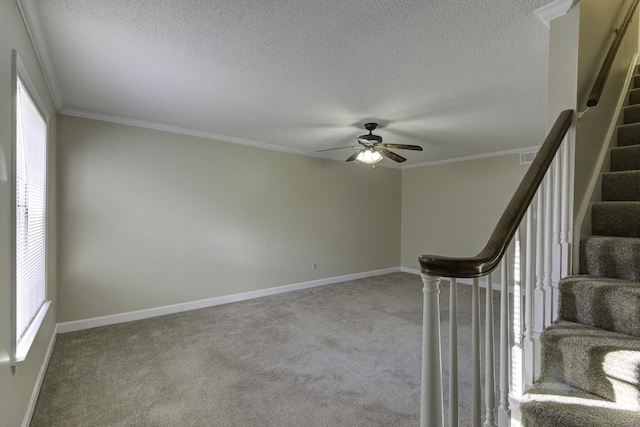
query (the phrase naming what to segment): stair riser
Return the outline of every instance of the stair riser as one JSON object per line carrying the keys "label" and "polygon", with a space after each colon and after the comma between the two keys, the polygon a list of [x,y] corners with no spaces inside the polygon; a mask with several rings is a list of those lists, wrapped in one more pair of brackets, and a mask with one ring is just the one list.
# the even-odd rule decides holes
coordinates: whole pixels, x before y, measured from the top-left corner
{"label": "stair riser", "polygon": [[624,124],[629,124],[636,123],[640,122],[640,105],[637,105],[633,106],[625,107],[623,111],[623,116]]}
{"label": "stair riser", "polygon": [[602,177],[602,199],[605,201],[640,201],[640,171],[629,171],[631,172],[615,173],[605,173]]}
{"label": "stair riser", "polygon": [[629,91],[629,105],[633,105],[640,104],[640,89],[634,89]]}
{"label": "stair riser", "polygon": [[640,170],[640,145],[636,145],[634,146],[616,147],[611,149],[611,164],[610,171],[621,171]]}
{"label": "stair riser", "polygon": [[640,124],[633,124],[635,125],[619,126],[618,129],[618,146],[627,146],[636,145],[640,144]]}
{"label": "stair riser", "polygon": [[636,282],[640,282],[640,244],[632,239],[620,239],[619,241],[614,238],[589,237],[582,239],[580,247],[580,274],[591,275],[598,277],[605,277],[614,278]]}
{"label": "stair riser", "polygon": [[582,277],[570,277],[559,282],[559,317],[564,320],[635,336],[640,338],[640,284],[607,279],[602,279]]}
{"label": "stair riser", "polygon": [[578,389],[572,388],[565,384],[551,380],[536,383],[525,395],[520,404],[521,420],[521,426],[526,427],[601,427],[605,426],[626,427],[640,427],[640,412],[621,408],[612,402],[602,399]]}
{"label": "stair riser", "polygon": [[574,387],[618,403],[627,409],[640,410],[640,384],[636,374],[637,364],[640,359],[640,340],[609,332],[602,336],[600,331],[594,328],[562,329],[551,329],[546,330],[541,336],[542,350],[542,378],[553,378]]}
{"label": "stair riser", "polygon": [[640,202],[599,202],[592,205],[592,234],[603,236],[640,237]]}

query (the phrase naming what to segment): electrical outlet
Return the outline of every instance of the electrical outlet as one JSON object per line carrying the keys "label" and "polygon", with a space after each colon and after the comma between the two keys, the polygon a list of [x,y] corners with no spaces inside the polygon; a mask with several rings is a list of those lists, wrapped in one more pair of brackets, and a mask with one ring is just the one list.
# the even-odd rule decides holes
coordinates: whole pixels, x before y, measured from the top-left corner
{"label": "electrical outlet", "polygon": [[312,269],[313,271],[317,270],[317,263],[312,263]]}

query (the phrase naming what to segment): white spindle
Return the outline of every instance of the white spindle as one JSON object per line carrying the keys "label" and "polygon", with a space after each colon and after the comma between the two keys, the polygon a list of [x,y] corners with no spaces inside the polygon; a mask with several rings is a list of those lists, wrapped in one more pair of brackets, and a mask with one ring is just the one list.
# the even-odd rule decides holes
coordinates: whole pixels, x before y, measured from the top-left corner
{"label": "white spindle", "polygon": [[484,426],[489,427],[496,426],[495,415],[495,384],[494,361],[494,331],[493,294],[492,290],[493,286],[491,272],[486,278],[485,326],[485,417]]}
{"label": "white spindle", "polygon": [[560,243],[562,248],[561,253],[561,269],[560,276],[565,277],[570,274],[571,268],[571,243],[570,234],[572,218],[572,202],[573,198],[572,191],[572,172],[571,167],[572,163],[571,158],[572,155],[571,144],[566,136],[561,147],[561,153],[562,165],[561,172],[562,176],[561,181],[561,189],[562,193],[561,202],[561,214],[560,237]]}
{"label": "white spindle", "polygon": [[509,400],[510,377],[509,373],[510,369],[509,322],[509,284],[507,267],[508,263],[508,255],[505,255],[502,260],[501,269],[502,282],[500,316],[500,404],[498,410],[498,425],[501,427],[509,427],[511,415]]}
{"label": "white spindle", "polygon": [[525,271],[524,275],[525,287],[525,329],[524,352],[524,370],[525,386],[529,387],[535,382],[535,372],[533,363],[534,359],[534,290],[532,273],[533,259],[532,206],[528,208],[526,215],[526,229],[525,252]]}
{"label": "white spindle", "polygon": [[449,360],[449,427],[458,427],[458,347],[457,343],[458,335],[457,298],[457,278],[451,278],[450,283],[449,328],[450,345]]}
{"label": "white spindle", "polygon": [[552,250],[551,293],[551,321],[554,321],[558,311],[558,286],[561,276],[561,245],[560,238],[561,216],[561,205],[562,199],[561,178],[561,151],[559,151],[553,163],[553,218],[552,241]]}
{"label": "white spindle", "polygon": [[551,279],[552,257],[552,222],[553,218],[552,211],[552,171],[549,170],[544,180],[544,194],[545,198],[544,207],[544,240],[543,277],[543,284],[545,292],[545,327],[552,323],[552,298]]}
{"label": "white spindle", "polygon": [[513,287],[513,316],[512,320],[513,340],[513,345],[511,349],[511,398],[515,398],[517,402],[524,395],[524,388],[523,351],[524,332],[523,321],[524,317],[523,304],[523,297],[521,285],[522,274],[521,267],[521,248],[520,229],[517,229],[513,243],[513,263],[512,270],[513,274],[509,282]]}
{"label": "white spindle", "polygon": [[480,352],[480,314],[479,291],[479,280],[474,277],[472,287],[472,362],[472,406],[471,411],[472,423],[472,427],[480,427],[482,422],[481,413],[481,374],[480,361],[481,357]]}
{"label": "white spindle", "polygon": [[541,333],[545,327],[544,323],[545,315],[545,292],[543,286],[543,237],[544,225],[542,219],[544,200],[542,188],[539,188],[537,198],[537,207],[536,212],[537,216],[536,229],[535,260],[535,280],[534,299],[533,303],[535,308],[534,313],[534,378],[538,376],[540,372],[540,345],[539,338]]}
{"label": "white spindle", "polygon": [[443,404],[442,381],[439,300],[439,290],[440,277],[422,274],[423,286],[423,332],[421,402],[421,427],[443,427]]}

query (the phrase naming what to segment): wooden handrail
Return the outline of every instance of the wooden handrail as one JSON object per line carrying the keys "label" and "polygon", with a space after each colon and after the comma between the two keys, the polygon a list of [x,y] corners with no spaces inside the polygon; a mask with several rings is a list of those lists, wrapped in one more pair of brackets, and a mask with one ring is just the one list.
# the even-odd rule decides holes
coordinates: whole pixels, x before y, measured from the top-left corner
{"label": "wooden handrail", "polygon": [[423,255],[419,257],[422,273],[433,276],[464,278],[470,278],[479,277],[487,274],[497,267],[505,252],[514,234],[522,220],[533,198],[556,154],[573,120],[574,110],[566,110],[561,112],[539,151],[497,224],[486,245],[477,256],[469,258],[454,258],[431,255]]}
{"label": "wooden handrail", "polygon": [[588,108],[596,106],[598,103],[619,48],[640,0],[633,0],[633,1],[627,13],[619,30],[616,31],[616,35],[610,47],[593,86],[586,104]]}

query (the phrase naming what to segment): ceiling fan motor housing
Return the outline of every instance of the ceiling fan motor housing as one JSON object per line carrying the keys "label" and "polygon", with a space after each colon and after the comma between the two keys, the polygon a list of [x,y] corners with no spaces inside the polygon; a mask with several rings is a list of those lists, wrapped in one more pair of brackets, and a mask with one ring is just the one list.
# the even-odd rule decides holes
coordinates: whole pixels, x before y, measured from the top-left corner
{"label": "ceiling fan motor housing", "polygon": [[371,132],[377,128],[378,124],[376,123],[370,122],[372,123],[367,123],[364,125],[365,129],[369,131],[369,134],[359,136],[358,139],[363,139],[375,145],[376,144],[380,144],[382,141],[382,137],[381,137],[377,135],[373,135]]}

